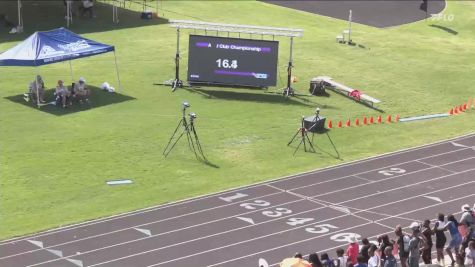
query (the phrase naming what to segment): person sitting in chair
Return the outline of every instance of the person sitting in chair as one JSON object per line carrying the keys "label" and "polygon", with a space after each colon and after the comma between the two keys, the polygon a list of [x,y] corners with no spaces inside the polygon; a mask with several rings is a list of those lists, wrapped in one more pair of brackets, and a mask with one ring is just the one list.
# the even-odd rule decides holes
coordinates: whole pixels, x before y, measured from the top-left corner
{"label": "person sitting in chair", "polygon": [[34,102],[40,101],[38,102],[42,103],[45,103],[44,97],[45,89],[44,81],[40,75],[37,75],[35,80],[34,81],[30,83],[29,90],[30,95],[34,98]]}
{"label": "person sitting in chair", "polygon": [[84,99],[87,103],[89,101],[88,97],[91,95],[91,91],[87,88],[86,81],[82,76],[79,80],[79,82],[74,85],[74,89],[73,89],[75,97],[77,97],[79,100],[80,104],[82,104]]}
{"label": "person sitting in chair", "polygon": [[[55,93],[57,98],[61,101],[62,107],[65,108],[67,100],[70,98],[71,94],[67,87],[65,86],[62,80],[58,80],[58,84],[57,84]],[[72,104],[70,100],[69,103],[70,106]]]}

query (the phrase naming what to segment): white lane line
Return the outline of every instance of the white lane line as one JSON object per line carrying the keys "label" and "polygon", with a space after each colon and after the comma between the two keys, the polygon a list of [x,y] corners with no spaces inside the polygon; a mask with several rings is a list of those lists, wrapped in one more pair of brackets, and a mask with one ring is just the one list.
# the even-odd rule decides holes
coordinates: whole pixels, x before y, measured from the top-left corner
{"label": "white lane line", "polygon": [[[324,193],[318,195],[319,197],[336,193],[360,187],[363,187],[372,184],[384,182],[390,180],[401,177],[406,175],[410,175],[432,169],[435,169],[432,167],[428,167],[430,168],[426,168],[419,170],[417,170],[412,172],[399,175],[396,175],[381,179],[377,181],[373,181],[369,183],[365,183],[336,190]],[[443,176],[433,179],[423,181],[410,185],[414,185],[422,183],[428,181],[437,180],[437,179],[445,177],[449,175],[453,175],[463,173],[468,171],[463,171],[461,172],[453,172],[447,175]],[[383,193],[398,189],[401,187],[395,188],[388,191],[385,191],[374,193],[377,194]],[[456,161],[449,163],[443,165],[446,165],[467,160],[468,159],[464,159],[462,160]],[[363,197],[364,198],[374,196],[374,194],[373,194]],[[356,200],[361,198],[355,198],[357,199],[353,199],[351,200]],[[348,201],[343,201],[345,202],[338,202],[340,203],[344,203]],[[475,157],[470,157],[472,158],[467,158],[470,159],[475,158]],[[468,170],[472,170],[475,169],[475,168],[471,169]],[[317,196],[311,196],[312,198]]]}
{"label": "white lane line", "polygon": [[[421,160],[416,160],[416,162],[427,165],[427,166],[431,166],[432,167],[441,169],[448,172],[455,173],[457,172],[452,170],[450,170],[442,167],[440,166],[450,165],[450,164],[458,162],[458,161],[456,161],[440,165],[436,165],[420,161]],[[460,161],[467,160],[465,159],[461,160],[458,160]]]}
{"label": "white lane line", "polygon": [[[394,216],[388,214],[377,212],[372,211],[368,209],[361,209],[343,205],[341,205],[334,203],[322,200],[309,197],[299,194],[281,189],[283,191],[288,193],[302,198],[307,200],[324,206],[325,207],[331,208],[339,211],[353,215],[357,213],[368,213],[377,215],[382,216]],[[396,217],[400,219],[412,221],[414,220],[410,218],[400,217]],[[357,211],[356,213],[352,213],[350,209]],[[368,221],[369,219],[364,218]]]}
{"label": "white lane line", "polygon": [[[379,192],[364,196],[355,198],[348,200],[336,203],[337,204],[341,204],[349,202],[353,202],[353,201],[367,198],[377,196],[375,195],[380,195],[385,193],[399,190],[405,188],[412,187],[412,186],[434,181],[440,180],[451,176],[457,176],[455,175],[466,173],[475,170],[475,168],[473,168],[461,172],[445,175],[438,177],[410,184],[403,186],[401,186],[387,190],[383,191],[379,191]],[[452,187],[445,188],[438,190],[432,191],[428,194],[432,193],[439,192],[439,191],[454,187],[453,185]],[[317,199],[316,196],[312,196],[313,199]],[[467,182],[469,183],[464,183],[467,184],[472,182]]]}
{"label": "white lane line", "polygon": [[57,228],[38,233],[38,234],[26,237],[14,238],[0,242],[0,246],[26,240],[30,238],[39,237],[59,233],[76,229],[81,227],[93,225],[113,220],[137,215],[162,209],[210,198],[238,191],[259,187],[266,183],[289,180],[326,171],[338,169],[368,162],[393,156],[414,152],[419,150],[433,147],[445,144],[450,141],[459,141],[475,137],[475,132],[474,132],[457,137],[444,140],[438,141],[424,145],[399,150],[369,157],[365,159],[360,159],[320,169],[304,172],[289,176],[278,177],[265,182],[260,182],[246,186],[228,189],[212,194],[203,195],[177,201],[137,210],[118,214],[101,219],[88,222],[84,222],[67,226]]}
{"label": "white lane line", "polygon": [[[267,252],[286,247],[300,243],[301,243],[315,239],[325,236],[326,235],[320,235],[322,236],[318,236],[303,240],[291,243],[287,243],[287,244],[269,249],[254,253],[239,257],[231,259],[231,260],[224,261],[214,264],[206,266],[208,267],[212,267],[221,265],[238,260],[242,259],[261,254]],[[406,212],[395,215],[394,214],[395,217],[422,210],[430,208],[449,203],[457,201],[463,199],[475,196],[475,193],[470,195],[447,201],[444,203],[439,203]],[[356,227],[359,227],[364,225],[371,224],[372,223],[365,223],[365,224],[352,227],[343,230],[345,231],[350,230]],[[327,248],[323,251],[329,251],[340,247],[343,245],[340,245],[333,248]],[[382,221],[388,219],[386,218],[382,219],[376,221]],[[187,257],[177,258],[176,260],[179,260]],[[146,267],[150,267],[155,266],[157,265],[150,265]],[[391,233],[394,231],[389,231],[391,232],[387,232],[387,233]],[[376,235],[372,237],[376,237],[378,235]],[[330,233],[333,234],[334,232]]]}
{"label": "white lane line", "polygon": [[48,249],[46,249],[47,251],[57,256],[57,257],[61,257],[59,258],[63,257],[63,255],[62,251],[58,250]]}
{"label": "white lane line", "polygon": [[[271,236],[280,234],[302,228],[312,224],[325,222],[337,219],[343,217],[352,215],[346,214],[319,221],[306,224],[300,226],[266,235],[257,237],[252,239],[244,240],[236,243],[233,245],[249,242]],[[133,254],[111,260],[98,263],[88,266],[91,267],[112,262],[152,252],[162,250],[166,248],[172,247],[183,244],[198,240],[201,240],[209,237],[201,237],[194,240],[188,241],[183,242],[171,245],[165,247],[157,248]],[[399,214],[400,215],[391,215],[391,217],[396,217],[404,214],[434,206],[442,204],[439,203],[422,208]],[[222,248],[233,246],[232,244],[221,247],[209,250],[205,252],[201,252],[196,254],[197,255],[203,254],[209,252]],[[390,205],[397,202],[402,202],[407,200],[410,198],[406,198],[406,199],[385,204],[386,205]],[[384,219],[375,220],[375,222],[386,220],[388,218],[382,218]],[[452,200],[445,203],[458,200],[457,198]],[[297,213],[292,216],[285,216],[288,217],[292,217],[299,214]],[[221,234],[214,234],[210,236],[216,236]],[[468,183],[475,183],[475,181],[472,181]],[[255,225],[268,223],[266,222],[264,223],[260,223]],[[252,227],[250,226],[242,227],[243,228]],[[232,230],[225,233],[236,231]],[[357,213],[364,211],[354,212]],[[310,210],[306,212],[314,211]],[[383,204],[379,206],[384,206]],[[30,266],[35,266],[34,264]],[[155,266],[154,264],[150,266]],[[466,185],[464,184],[459,186]],[[278,218],[280,219],[284,217]]]}
{"label": "white lane line", "polygon": [[[163,233],[153,235],[149,237],[145,237],[137,239],[127,241],[95,249],[87,251],[82,252],[81,255],[89,254],[95,252],[127,244],[138,242],[147,239],[167,234],[174,232],[176,232],[195,227],[200,225],[194,225],[196,226],[191,226],[184,228],[178,229]],[[209,235],[173,244],[160,248],[160,250],[163,249],[176,246],[203,239],[210,237],[216,236],[227,233],[236,231],[254,226],[255,225],[247,225],[242,227],[236,228],[222,232]],[[307,213],[311,211],[314,211],[326,208],[324,207],[321,207],[313,209],[304,211],[303,212],[295,213],[255,224],[256,225],[266,224],[267,223],[294,216],[300,214]],[[55,259],[30,265],[28,266],[35,266],[63,259],[66,259],[77,256],[75,255],[70,255],[59,259]],[[294,201],[278,205],[272,206],[276,207],[292,203],[305,201],[303,199],[299,199]],[[235,218],[235,216],[231,216],[230,218]],[[220,219],[215,221],[220,221],[224,219]],[[256,212],[256,210],[253,211],[248,213]],[[206,222],[201,225],[207,224]],[[271,208],[271,207],[267,207],[267,209]],[[261,209],[260,211],[265,209]]]}
{"label": "white lane line", "polygon": [[[411,161],[406,161],[401,163],[393,164],[381,167],[380,167],[367,171],[351,174],[332,179],[315,183],[311,183],[306,185],[293,188],[286,190],[296,190],[309,187],[309,186],[318,185],[324,184],[343,179],[349,178],[353,176],[357,176],[363,174],[373,172],[379,170],[383,170],[388,168],[410,163],[417,161],[415,160],[409,160]],[[443,155],[445,155],[462,151],[468,149],[464,148],[463,149],[453,150],[455,151],[446,152],[417,159],[418,160],[426,159]],[[406,173],[399,175],[394,175],[387,178],[394,178],[399,177],[403,175],[406,175],[433,168],[434,167],[427,167],[429,168],[425,168],[407,173]],[[371,182],[375,182],[376,181],[370,180]]]}
{"label": "white lane line", "polygon": [[[210,235],[174,244],[164,247],[155,250],[163,249],[199,240],[214,236],[223,234],[239,230],[245,228],[255,226],[253,225],[247,226]],[[88,251],[82,253],[83,255],[102,250],[122,245],[137,242],[150,237],[144,237],[146,238],[137,239],[116,244],[96,249]],[[378,206],[364,210],[360,211],[361,212],[365,211],[366,212],[369,210],[396,203],[410,199],[415,197],[422,196],[427,194],[431,194],[438,191],[431,191],[431,192],[408,198],[403,199],[405,200],[394,201],[390,203]],[[41,264],[58,260],[60,259],[52,260],[31,265],[29,266],[35,266]],[[302,200],[308,199],[307,197],[291,192],[293,194],[302,198]],[[270,220],[268,221],[256,224],[254,225],[259,225],[265,223],[269,223],[275,220]],[[449,189],[454,187],[461,186],[459,185],[455,186],[438,190],[441,191]],[[276,220],[296,215],[296,214],[291,215],[282,217],[275,219]],[[286,190],[278,189],[282,191],[278,193],[284,193]],[[315,201],[320,201],[319,199],[311,198]],[[75,255],[71,255],[63,258],[69,258]],[[278,206],[285,205],[286,204],[282,204]],[[323,204],[325,201],[321,201]],[[320,210],[325,207],[321,207]],[[152,237],[160,235],[158,234]],[[130,255],[125,257],[131,257]],[[449,176],[454,174],[450,174]],[[471,170],[466,170],[469,171]],[[471,183],[473,182],[468,182]],[[412,185],[407,185],[410,186]],[[296,213],[299,214],[301,213]]]}
{"label": "white lane line", "polygon": [[370,182],[371,183],[376,181],[372,180],[358,176],[359,175],[353,175],[354,177],[365,181]]}
{"label": "white lane line", "polygon": [[[170,220],[170,218],[166,218],[168,219],[159,220],[146,223],[116,230],[99,234],[94,235],[61,243],[50,245],[45,248],[52,248],[60,246],[74,243],[86,240],[108,235],[125,231],[133,229],[139,227],[147,226],[165,221]],[[256,211],[247,212],[222,218],[191,226],[169,231],[167,232],[156,234],[155,236],[166,234],[182,230],[215,222],[227,219],[234,217],[238,215],[245,215]],[[223,206],[228,206],[233,205],[252,200],[259,199],[270,196],[283,193],[281,192],[278,192],[270,194],[261,196],[229,204]],[[23,252],[2,257],[0,257],[0,260],[13,257],[35,252],[41,249],[34,249],[36,250],[31,250]],[[293,201],[271,206],[273,207],[285,204],[293,203],[295,201]],[[266,207],[258,210],[263,210],[270,207]],[[136,240],[142,240],[141,238]],[[209,209],[214,209],[213,207]],[[35,242],[40,242],[39,240]],[[29,242],[33,241],[28,240]]]}

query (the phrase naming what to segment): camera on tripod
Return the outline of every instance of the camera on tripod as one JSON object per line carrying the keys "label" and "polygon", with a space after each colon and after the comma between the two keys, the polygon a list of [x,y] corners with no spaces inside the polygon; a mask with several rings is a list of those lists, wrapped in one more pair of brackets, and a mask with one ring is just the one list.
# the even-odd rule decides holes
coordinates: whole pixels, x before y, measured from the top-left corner
{"label": "camera on tripod", "polygon": [[192,112],[193,113],[189,113],[190,120],[196,119],[197,117],[196,113]]}
{"label": "camera on tripod", "polygon": [[190,102],[183,102],[183,108],[185,109],[191,106],[189,103]]}

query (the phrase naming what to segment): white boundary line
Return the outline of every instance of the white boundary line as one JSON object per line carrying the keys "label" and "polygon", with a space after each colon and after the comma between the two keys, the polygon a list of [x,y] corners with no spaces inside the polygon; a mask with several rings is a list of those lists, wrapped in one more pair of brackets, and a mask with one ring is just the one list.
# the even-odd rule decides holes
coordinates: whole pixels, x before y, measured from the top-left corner
{"label": "white boundary line", "polygon": [[[312,196],[309,197],[313,198],[328,195],[360,187],[387,181],[407,175],[417,173],[423,172],[427,170],[438,169],[435,167],[430,167],[428,168],[427,168],[411,172],[404,174],[392,176],[376,181],[361,184],[340,189],[325,193]],[[445,175],[435,178],[418,182],[413,184],[409,184],[409,186],[440,179],[448,176],[456,174],[464,173],[467,171],[458,172],[450,171],[452,172],[446,171],[450,173],[446,175]],[[402,186],[388,190],[378,192],[371,195],[372,196],[388,192],[402,188],[408,187],[408,185],[404,185],[406,186]],[[448,165],[464,161],[475,158],[475,156],[469,158],[441,165],[442,166]],[[352,201],[357,200],[361,198],[366,198],[370,196],[365,196],[363,197],[357,198],[350,200]],[[472,169],[474,168],[470,169],[468,170],[474,170]],[[343,203],[345,202],[341,202],[339,203]],[[294,190],[289,190],[292,191]]]}
{"label": "white boundary line", "polygon": [[[161,250],[204,239],[211,237],[220,235],[255,226],[255,225],[250,225],[230,230],[223,232],[201,237],[195,239],[173,244],[129,255],[106,261],[89,265],[90,267],[117,261],[120,260]],[[472,181],[465,183],[421,194],[396,201],[369,208],[365,210],[358,211],[353,213],[354,214],[365,212],[373,209],[382,207],[409,200],[426,195],[455,188],[469,184],[475,183],[475,181]],[[351,216],[353,214],[346,214],[334,217],[329,219],[318,221],[313,221],[310,223],[297,227],[250,239],[241,241],[234,244],[236,245],[278,234],[302,228],[312,224],[319,223],[347,216]],[[264,224],[300,214],[325,208],[324,206],[313,210],[288,215],[257,224],[258,225]],[[35,266],[64,259],[73,257],[77,255],[71,255],[69,256],[60,258],[44,262],[37,263],[29,266]],[[132,243],[131,241],[112,245],[111,246],[94,250],[96,251],[125,244]],[[395,218],[401,214],[373,221],[376,222],[386,220],[390,218]],[[439,205],[443,203],[437,203],[424,208],[431,207],[435,205]],[[81,255],[91,253],[91,251],[82,252]],[[421,209],[416,209],[404,213],[410,213]],[[459,173],[458,174],[474,170],[474,169],[467,170]],[[458,200],[458,199],[443,202],[447,203]],[[233,243],[225,246],[226,247],[233,246]],[[208,252],[218,249],[216,248],[208,251]],[[457,175],[455,174],[451,174],[446,176]]]}
{"label": "white boundary line", "polygon": [[[202,211],[198,211],[187,214],[168,218],[161,220],[151,222],[117,230],[109,232],[86,237],[48,246],[47,248],[56,248],[63,245],[74,243],[90,239],[132,229],[138,227],[142,227],[148,225],[170,220],[197,213]],[[278,205],[274,205],[270,207],[266,207],[253,211],[242,213],[236,215],[230,216],[215,220],[199,224],[178,229],[172,230],[162,233],[157,234],[150,236],[127,241],[119,244],[131,243],[135,242],[153,237],[159,236],[195,227],[231,218],[238,216],[244,215],[255,212],[268,209],[273,207],[280,206],[292,203],[295,201],[285,202]],[[259,198],[260,199],[265,197],[279,194],[283,192],[289,193],[301,198],[305,198],[310,201],[318,201],[323,202],[321,203],[317,203],[325,206],[327,204],[321,204],[324,202],[329,203],[329,202],[321,200],[316,199],[312,199],[312,197],[305,196],[291,192],[291,190],[284,190],[275,186],[268,184],[263,184],[280,192],[277,192],[259,197],[238,201],[234,203],[230,203],[222,206],[227,206],[234,205],[238,204],[242,202],[247,202],[251,200]],[[423,169],[419,170],[398,175],[391,176],[379,181],[374,181],[356,186],[356,187],[394,179],[398,178],[402,176],[407,175],[418,172],[428,170],[433,168]],[[9,258],[30,253],[40,250],[41,249],[36,249],[2,257],[1,259]],[[203,211],[211,210],[219,207],[214,207]],[[116,246],[116,244],[107,246],[107,248]],[[350,189],[353,187],[349,187],[341,190]],[[455,161],[447,164],[451,164],[459,161]],[[362,209],[352,208],[356,210],[360,210]],[[321,194],[318,196],[325,195],[325,194]],[[338,205],[338,204],[333,203],[333,205]],[[372,172],[371,170],[366,172]],[[328,194],[335,192],[329,192]],[[464,148],[460,150],[467,149]],[[445,177],[443,176],[438,178]],[[96,249],[95,251],[100,249]],[[368,210],[365,211],[369,212]],[[344,207],[340,205],[339,206]]]}
{"label": "white boundary line", "polygon": [[[206,266],[209,267],[217,266],[238,260],[271,251],[292,245],[293,245],[315,239],[325,236],[326,235],[320,235],[322,236],[318,236],[303,240],[296,242],[290,243],[280,246],[265,250],[251,254],[232,259],[227,261],[224,261],[214,264]],[[444,204],[445,204],[457,201],[470,197],[475,196],[475,193],[470,195],[454,199],[441,203],[437,203],[423,208],[417,209],[407,212],[401,213],[394,216],[398,216],[430,208]],[[369,224],[367,223],[364,224],[344,229],[345,231],[348,230],[352,229],[356,227],[360,227]],[[325,249],[325,251],[332,249],[341,247],[342,245],[339,246]],[[146,267],[150,267],[155,266],[157,265],[150,265]],[[179,260],[187,257],[183,257],[181,258],[175,260]],[[388,218],[385,218],[381,220],[385,220]],[[336,232],[333,232],[329,234],[333,234]],[[392,233],[393,231],[389,232],[387,233]],[[161,264],[163,263],[158,263]]]}
{"label": "white boundary line", "polygon": [[46,235],[72,230],[80,227],[92,225],[112,220],[136,215],[157,210],[191,202],[218,196],[224,194],[228,194],[240,190],[257,187],[268,183],[293,179],[306,175],[314,174],[326,171],[355,165],[378,159],[382,159],[390,156],[394,156],[440,145],[450,142],[459,141],[475,137],[475,132],[472,132],[465,135],[450,138],[419,146],[412,147],[381,154],[366,158],[367,159],[359,159],[352,161],[327,167],[304,172],[289,176],[278,177],[267,181],[255,183],[247,186],[237,187],[206,195],[198,196],[169,203],[123,213],[100,219],[93,220],[52,229],[31,235],[4,240],[0,244],[0,246],[21,241],[25,241],[28,239],[40,237]]}

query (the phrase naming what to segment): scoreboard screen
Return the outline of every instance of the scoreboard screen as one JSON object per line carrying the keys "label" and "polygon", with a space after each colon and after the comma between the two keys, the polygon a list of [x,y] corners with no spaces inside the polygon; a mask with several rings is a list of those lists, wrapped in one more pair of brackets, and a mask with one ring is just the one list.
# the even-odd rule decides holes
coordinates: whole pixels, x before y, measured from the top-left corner
{"label": "scoreboard screen", "polygon": [[261,87],[276,86],[277,79],[278,41],[272,41],[232,38],[195,35],[190,35],[189,42],[188,79],[189,83],[200,83],[230,85]]}

